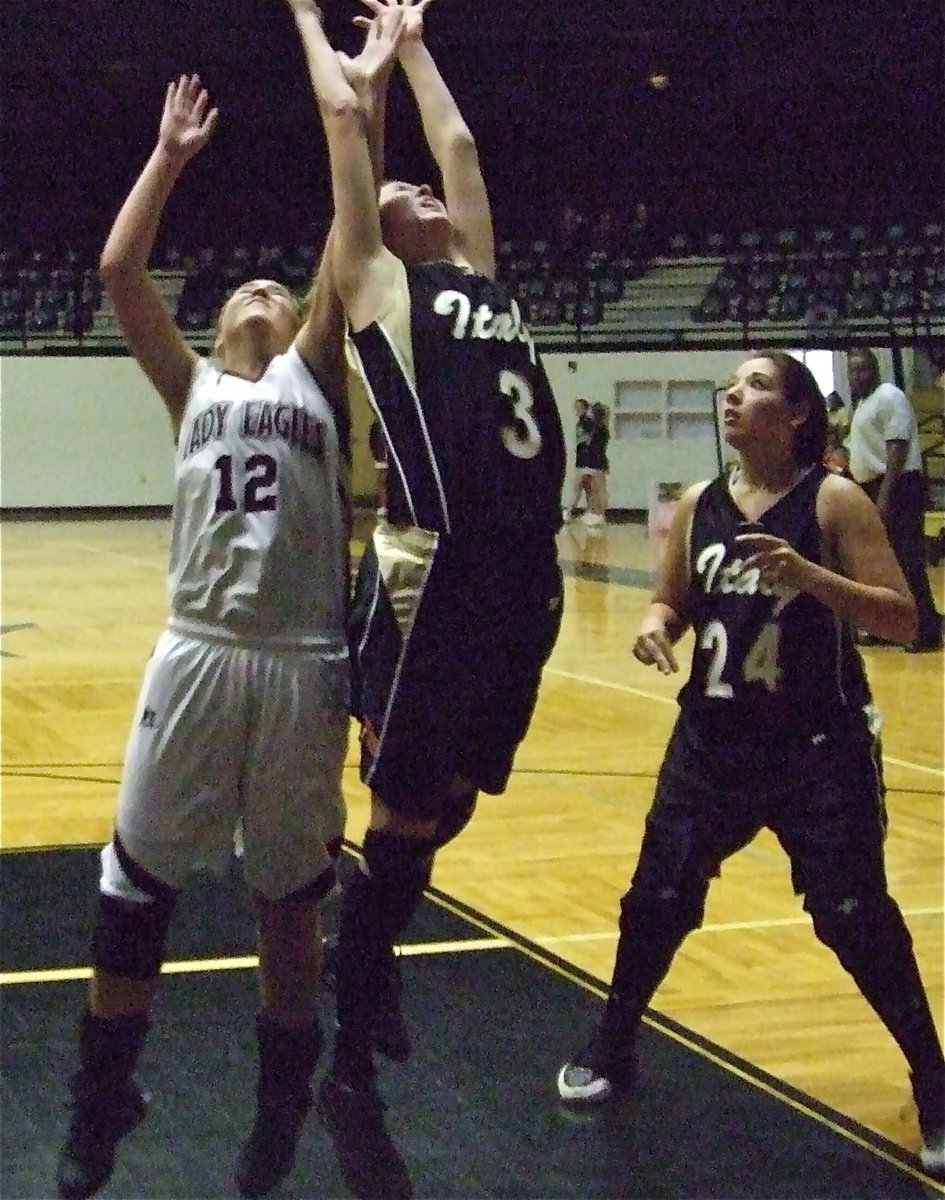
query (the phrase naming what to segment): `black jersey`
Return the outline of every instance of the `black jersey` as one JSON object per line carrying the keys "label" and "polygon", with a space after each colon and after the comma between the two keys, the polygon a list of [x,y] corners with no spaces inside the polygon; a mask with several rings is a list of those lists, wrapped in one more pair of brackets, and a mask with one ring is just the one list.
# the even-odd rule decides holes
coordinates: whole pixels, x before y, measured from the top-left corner
{"label": "black jersey", "polygon": [[[727,479],[719,477],[705,488],[696,502],[689,537],[689,607],[685,615],[694,627],[696,641],[690,678],[680,693],[680,704],[710,721],[718,720],[720,736],[770,742],[792,735],[812,735],[845,721],[865,726],[870,696],[865,670],[850,627],[813,597],[782,585],[769,586],[755,569],[745,569],[742,562],[751,554],[733,541],[749,522],[730,496]],[[816,495],[828,472],[818,464],[808,469],[795,485],[752,526],[788,542],[803,556],[816,564],[822,561],[821,535],[816,513]]]}
{"label": "black jersey", "polygon": [[577,468],[590,468],[594,466],[591,456],[595,425],[593,418],[586,414],[576,420],[576,440],[575,463]]}
{"label": "black jersey", "polygon": [[590,445],[588,446],[586,465],[590,468],[601,471],[607,471],[609,467],[607,452],[610,439],[609,430],[599,422],[594,420]]}
{"label": "black jersey", "polygon": [[388,449],[387,509],[390,522],[445,533],[483,535],[524,545],[537,536],[546,540],[559,528],[566,450],[557,406],[543,367],[515,300],[492,279],[444,261],[406,267],[400,314],[396,307],[352,338],[372,403],[383,425]]}

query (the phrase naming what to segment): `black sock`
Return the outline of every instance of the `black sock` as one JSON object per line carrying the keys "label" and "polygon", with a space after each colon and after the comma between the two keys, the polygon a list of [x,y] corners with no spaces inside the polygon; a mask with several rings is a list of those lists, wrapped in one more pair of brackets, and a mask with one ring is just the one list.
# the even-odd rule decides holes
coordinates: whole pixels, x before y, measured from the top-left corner
{"label": "black sock", "polygon": [[395,941],[408,924],[429,881],[434,848],[433,842],[370,829],[364,838],[364,864],[345,888],[339,927],[336,974],[336,995],[339,1030],[335,1045],[334,1074],[348,1078],[371,1074],[370,1025],[387,973]]}

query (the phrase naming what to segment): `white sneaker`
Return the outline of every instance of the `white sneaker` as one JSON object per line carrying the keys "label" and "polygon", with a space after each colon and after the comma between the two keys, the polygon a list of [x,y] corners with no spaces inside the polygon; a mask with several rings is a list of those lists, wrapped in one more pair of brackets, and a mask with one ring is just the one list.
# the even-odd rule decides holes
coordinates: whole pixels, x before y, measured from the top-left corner
{"label": "white sneaker", "polygon": [[917,1106],[920,1130],[922,1141],[920,1156],[923,1168],[931,1175],[940,1178],[945,1177],[945,1081],[935,1081],[917,1086],[914,1074],[912,1078],[913,1090]]}
{"label": "white sneaker", "polygon": [[589,512],[585,514],[582,520],[586,525],[598,527],[605,525],[605,518],[601,515]]}

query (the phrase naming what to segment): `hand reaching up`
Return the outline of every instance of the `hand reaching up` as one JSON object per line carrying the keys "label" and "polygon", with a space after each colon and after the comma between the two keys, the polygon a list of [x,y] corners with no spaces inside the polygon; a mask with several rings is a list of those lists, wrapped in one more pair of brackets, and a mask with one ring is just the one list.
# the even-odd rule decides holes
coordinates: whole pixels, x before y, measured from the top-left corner
{"label": "hand reaching up", "polygon": [[376,15],[371,19],[360,17],[355,19],[355,23],[366,31],[365,43],[358,55],[353,59],[339,52],[338,57],[347,80],[354,90],[360,94],[373,84],[382,83],[389,77],[400,41],[404,34],[406,9],[398,4],[378,4]]}
{"label": "hand reaching up", "polygon": [[[403,16],[402,32],[400,36],[400,41],[418,41],[422,39],[424,12],[433,0],[361,0],[373,13],[375,19],[392,10],[399,9]],[[364,17],[357,17],[355,23],[367,28],[371,23],[371,19]]]}
{"label": "hand reaching up", "polygon": [[168,85],[159,132],[159,143],[169,155],[182,162],[187,162],[206,145],[216,125],[218,118],[218,108],[207,109],[209,98],[206,89],[202,86],[199,76],[195,74],[190,76],[182,75],[176,83],[172,82]]}

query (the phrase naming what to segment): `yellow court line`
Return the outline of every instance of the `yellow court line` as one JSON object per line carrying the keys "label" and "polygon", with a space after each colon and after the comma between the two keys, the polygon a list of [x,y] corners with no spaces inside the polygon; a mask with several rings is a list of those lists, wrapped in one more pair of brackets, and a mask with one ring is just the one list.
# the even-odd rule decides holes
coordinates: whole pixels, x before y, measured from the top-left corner
{"label": "yellow court line", "polygon": [[[398,948],[398,954],[408,957],[510,948],[513,944],[510,939],[498,937],[405,945]],[[5,972],[0,974],[0,986],[46,983],[88,979],[92,974],[92,967],[71,967]],[[258,955],[240,957],[182,961],[165,963],[162,967],[162,974],[183,974],[233,970],[254,969],[258,967]]]}
{"label": "yellow court line", "polygon": [[[397,953],[404,958],[470,952],[478,952],[520,947],[508,937],[493,937],[429,943],[416,943],[397,947]],[[91,978],[92,967],[72,967],[0,972],[0,986],[70,981]],[[259,956],[250,956],[169,962],[163,965],[161,974],[182,974],[232,970],[257,969]],[[800,917],[762,921],[723,923],[703,926],[694,933],[709,933],[774,927],[809,925],[809,918]],[[531,938],[539,946],[586,943],[617,940],[618,929],[607,931],[554,935],[536,935]],[[903,910],[903,916],[942,916],[943,908]]]}
{"label": "yellow court line", "polygon": [[[553,674],[582,683],[618,691],[661,703],[676,706],[678,701],[675,696],[669,697],[626,685],[552,667],[545,667],[545,673]],[[931,767],[892,757],[884,753],[883,758],[885,763],[945,778],[945,768]]]}

